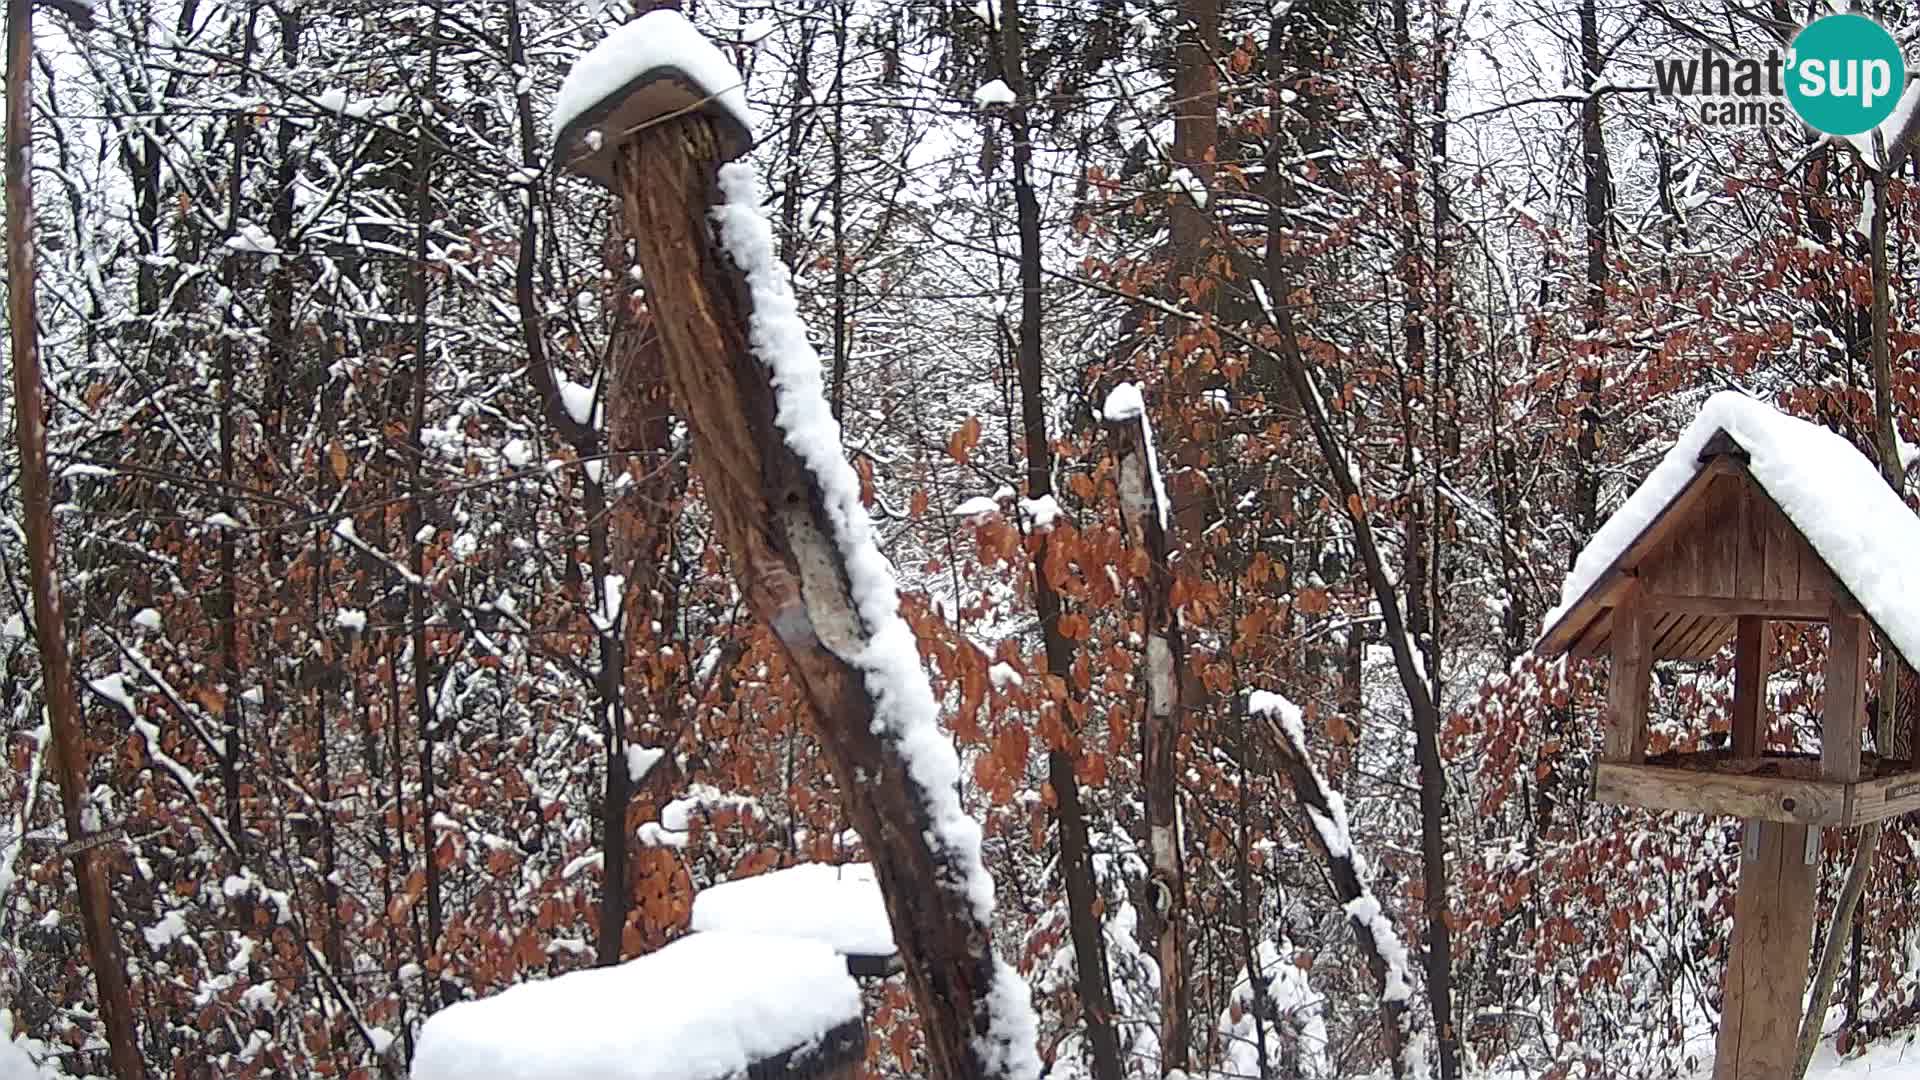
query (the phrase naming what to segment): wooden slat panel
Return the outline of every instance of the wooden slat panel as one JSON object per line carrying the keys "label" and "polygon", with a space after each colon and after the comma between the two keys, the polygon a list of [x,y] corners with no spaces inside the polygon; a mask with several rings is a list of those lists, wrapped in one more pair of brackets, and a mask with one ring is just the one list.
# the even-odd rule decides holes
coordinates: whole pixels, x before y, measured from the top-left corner
{"label": "wooden slat panel", "polygon": [[1838,825],[1847,820],[1847,784],[1822,780],[1800,780],[1771,776],[1766,777],[1605,761],[1595,767],[1595,796],[1604,802],[1615,805],[1812,825]]}
{"label": "wooden slat panel", "polygon": [[1766,507],[1762,505],[1756,483],[1749,477],[1742,477],[1739,484],[1736,560],[1736,595],[1746,600],[1763,600],[1769,598],[1765,587]]}
{"label": "wooden slat panel", "polygon": [[1786,519],[1766,500],[1763,527],[1765,538],[1765,595],[1777,599],[1799,599],[1799,579],[1800,551],[1805,545]]}
{"label": "wooden slat panel", "polygon": [[1694,615],[1676,614],[1663,619],[1663,628],[1654,638],[1654,654],[1657,658],[1666,659],[1674,657],[1682,639],[1696,631],[1703,622],[1707,621],[1707,617]]}
{"label": "wooden slat panel", "polygon": [[1707,660],[1717,655],[1734,634],[1737,621],[1734,617],[1717,617],[1704,619],[1701,626],[1687,639],[1681,642],[1677,658],[1691,660]]}
{"label": "wooden slat panel", "polygon": [[1740,548],[1740,520],[1739,511],[1742,490],[1748,483],[1743,474],[1724,474],[1717,477],[1701,510],[1694,541],[1701,553],[1700,581],[1703,587],[1698,592],[1703,595],[1737,597],[1737,564]]}
{"label": "wooden slat panel", "polygon": [[1814,904],[1813,869],[1804,858],[1807,826],[1748,820],[1749,836],[1743,850],[1713,1080],[1774,1080],[1793,1075],[1802,1002],[1807,976]]}

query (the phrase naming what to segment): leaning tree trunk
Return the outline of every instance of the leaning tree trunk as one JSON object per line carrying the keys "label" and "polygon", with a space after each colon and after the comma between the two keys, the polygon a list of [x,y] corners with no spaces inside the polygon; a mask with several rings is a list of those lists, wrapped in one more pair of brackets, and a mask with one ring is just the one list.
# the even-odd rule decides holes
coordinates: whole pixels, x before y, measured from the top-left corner
{"label": "leaning tree trunk", "polygon": [[[885,678],[874,635],[887,633],[889,647],[912,635],[897,623],[896,598],[875,595],[871,576],[880,556],[867,544],[861,508],[831,501],[846,466],[831,422],[797,432],[789,406],[826,410],[817,387],[775,386],[765,365],[786,341],[756,306],[747,279],[715,240],[711,212],[722,144],[709,117],[691,114],[647,125],[620,148],[616,189],[646,280],[670,386],[693,434],[694,460],[714,525],[752,612],[770,629],[806,702],[850,819],[870,851],[924,1031],[928,1074],[942,1079],[1033,1077],[1038,1071],[1025,988],[991,948],[991,889],[979,860],[977,827],[963,817],[946,772],[952,749],[932,724],[895,725],[927,687]],[[916,653],[910,678],[925,679]],[[831,462],[819,443],[832,436]]]}

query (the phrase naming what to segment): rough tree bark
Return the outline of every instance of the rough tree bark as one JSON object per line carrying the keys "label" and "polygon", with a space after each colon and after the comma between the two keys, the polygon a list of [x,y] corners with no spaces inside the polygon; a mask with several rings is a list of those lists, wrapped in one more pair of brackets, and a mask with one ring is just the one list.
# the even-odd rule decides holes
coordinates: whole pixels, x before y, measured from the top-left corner
{"label": "rough tree bark", "polygon": [[[1186,1047],[1184,994],[1174,991],[1185,986],[1186,950],[1184,919],[1186,888],[1178,814],[1178,748],[1186,707],[1181,693],[1188,684],[1186,648],[1179,612],[1173,601],[1172,541],[1168,532],[1171,510],[1160,498],[1156,452],[1143,405],[1136,415],[1109,419],[1121,502],[1131,544],[1146,555],[1149,570],[1140,587],[1146,646],[1146,714],[1142,736],[1142,788],[1146,808],[1152,888],[1151,907],[1160,920],[1156,957],[1162,968],[1162,1032],[1174,1032]],[[1164,1069],[1172,1070],[1173,1049],[1163,1050]]]}
{"label": "rough tree bark", "polygon": [[15,425],[20,455],[20,496],[31,583],[34,637],[41,660],[47,719],[61,794],[68,855],[76,883],[85,943],[93,971],[114,1074],[120,1080],[140,1080],[146,1075],[134,1032],[127,980],[112,922],[104,847],[88,841],[88,755],[77,698],[55,558],[55,534],[45,429],[46,397],[38,347],[31,175],[32,0],[7,0],[6,163],[7,271]]}
{"label": "rough tree bark", "polygon": [[1022,1047],[1000,1055],[985,1045],[996,1035],[991,996],[999,971],[988,926],[958,883],[965,871],[950,850],[935,850],[929,839],[928,801],[897,742],[875,733],[876,703],[861,671],[846,658],[858,652],[864,631],[847,593],[846,569],[817,479],[786,439],[776,419],[775,391],[747,336],[753,307],[744,279],[715,242],[708,213],[722,152],[712,121],[700,114],[647,125],[622,147],[617,171],[622,211],[636,246],[665,355],[668,379],[694,438],[694,465],[705,491],[715,534],[726,548],[748,605],[781,647],[795,684],[809,704],[824,753],[841,789],[849,818],[871,853],[923,1028],[929,1075],[945,1079],[1024,1076]]}
{"label": "rough tree bark", "polygon": [[[1394,979],[1403,979],[1410,973],[1394,973],[1369,922],[1355,913],[1372,914],[1351,905],[1372,893],[1362,878],[1360,862],[1350,846],[1342,852],[1323,844],[1315,850],[1321,859],[1328,883],[1342,909],[1348,913],[1348,924],[1365,960],[1380,1001],[1384,1033],[1395,1077],[1405,1076],[1406,1050],[1413,1026],[1406,986],[1394,986]],[[1307,821],[1306,834],[1316,836],[1315,821],[1339,821],[1327,783],[1307,758],[1305,749],[1271,711],[1246,707],[1249,714],[1258,716],[1268,731],[1278,755],[1284,774]]]}

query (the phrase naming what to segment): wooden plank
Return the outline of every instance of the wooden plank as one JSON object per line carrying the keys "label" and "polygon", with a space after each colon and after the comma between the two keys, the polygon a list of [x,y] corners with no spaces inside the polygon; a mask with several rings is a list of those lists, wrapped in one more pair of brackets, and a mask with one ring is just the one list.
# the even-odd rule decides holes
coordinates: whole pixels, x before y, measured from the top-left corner
{"label": "wooden plank", "polygon": [[1857,784],[1848,808],[1847,825],[1854,826],[1897,817],[1920,809],[1920,771],[1910,771]]}
{"label": "wooden plank", "polygon": [[1831,605],[1829,600],[1814,602],[1800,600],[1797,596],[1785,599],[1739,598],[1678,594],[1650,591],[1645,594],[1645,602],[1651,609],[1698,615],[1711,615],[1724,617],[1759,616],[1775,621],[1824,622],[1828,617]]}
{"label": "wooden plank", "polygon": [[1864,711],[1864,681],[1863,674],[1865,626],[1863,620],[1844,603],[1835,603],[1830,617],[1825,697],[1823,705],[1821,748],[1822,776],[1827,779],[1853,781],[1860,779],[1862,734]]}
{"label": "wooden plank", "polygon": [[1848,816],[1848,786],[1838,782],[1749,775],[1616,762],[1603,762],[1596,766],[1594,795],[1601,801],[1613,805],[1807,825],[1840,825]]}
{"label": "wooden plank", "polygon": [[1766,508],[1761,505],[1756,482],[1750,476],[1742,478],[1739,489],[1736,564],[1737,570],[1736,595],[1748,601],[1765,600],[1768,595],[1765,588]]}
{"label": "wooden plank", "polygon": [[1719,475],[1715,480],[1702,510],[1696,542],[1701,550],[1701,595],[1737,597],[1738,562],[1740,547],[1740,506],[1742,490],[1747,484],[1744,473]]}
{"label": "wooden plank", "polygon": [[1758,834],[1744,845],[1713,1080],[1775,1080],[1792,1075],[1808,965],[1814,905],[1813,869],[1804,858],[1808,827],[1768,821],[1748,821],[1745,828]]}
{"label": "wooden plank", "polygon": [[1772,632],[1765,618],[1754,616],[1743,616],[1738,619],[1735,650],[1734,697],[1732,720],[1732,750],[1735,758],[1757,758],[1765,747],[1766,722],[1764,697],[1771,658]]}
{"label": "wooden plank", "polygon": [[1766,537],[1764,592],[1771,599],[1799,601],[1799,577],[1800,551],[1805,545],[1799,534],[1769,500],[1766,505],[1767,513],[1763,524]]}
{"label": "wooden plank", "polygon": [[1639,762],[1644,760],[1647,735],[1647,713],[1652,659],[1649,626],[1650,614],[1641,602],[1639,582],[1635,580],[1625,591],[1621,603],[1614,608],[1614,644],[1609,682],[1604,760]]}

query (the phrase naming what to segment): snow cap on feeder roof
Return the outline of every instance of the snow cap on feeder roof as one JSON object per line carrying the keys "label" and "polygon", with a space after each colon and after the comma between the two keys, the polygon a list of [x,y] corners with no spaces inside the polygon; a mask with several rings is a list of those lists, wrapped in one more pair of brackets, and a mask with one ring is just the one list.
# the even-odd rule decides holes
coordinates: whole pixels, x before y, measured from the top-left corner
{"label": "snow cap on feeder roof", "polygon": [[739,157],[754,145],[754,120],[745,95],[744,81],[731,61],[676,10],[658,8],[616,29],[573,65],[556,96],[552,114],[556,159],[565,166],[612,188],[619,147],[644,126],[687,112],[700,111],[714,120],[724,161]]}
{"label": "snow cap on feeder roof", "polygon": [[515,985],[490,997],[458,1003],[433,1014],[422,1028],[411,1070],[412,1080],[580,1080],[711,1080],[746,1075],[748,1067],[787,1055],[865,1055],[860,992],[833,948],[816,941],[737,933],[698,933],[618,966],[581,970]]}
{"label": "snow cap on feeder roof", "polygon": [[1546,630],[1537,647],[1549,655],[1567,651],[1588,609],[1598,600],[1611,570],[1706,467],[1700,455],[1720,433],[1747,456],[1746,471],[1782,512],[1832,574],[1911,666],[1920,662],[1920,521],[1883,479],[1876,467],[1843,437],[1822,426],[1789,415],[1739,392],[1727,391],[1712,395],[1656,468],[1593,536],[1564,582],[1560,603],[1543,619]]}

